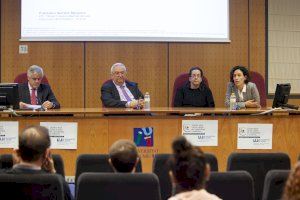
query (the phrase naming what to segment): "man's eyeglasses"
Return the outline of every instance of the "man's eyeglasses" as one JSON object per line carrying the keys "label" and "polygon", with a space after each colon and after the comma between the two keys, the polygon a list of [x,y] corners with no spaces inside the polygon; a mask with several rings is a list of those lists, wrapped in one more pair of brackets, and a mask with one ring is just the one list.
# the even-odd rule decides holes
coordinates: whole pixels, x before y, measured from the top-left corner
{"label": "man's eyeglasses", "polygon": [[112,73],[115,75],[123,75],[127,72],[125,71],[120,71],[118,72],[116,71]]}

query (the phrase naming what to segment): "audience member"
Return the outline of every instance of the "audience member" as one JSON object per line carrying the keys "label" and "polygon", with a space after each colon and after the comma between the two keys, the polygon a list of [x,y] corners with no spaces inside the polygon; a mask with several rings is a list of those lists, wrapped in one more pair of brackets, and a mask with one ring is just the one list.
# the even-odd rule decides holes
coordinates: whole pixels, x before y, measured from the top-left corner
{"label": "audience member", "polygon": [[248,71],[246,67],[240,66],[236,66],[231,69],[230,74],[230,81],[227,86],[227,90],[226,94],[225,103],[226,107],[230,107],[230,97],[232,93],[234,93],[236,97],[237,106],[240,108],[250,107],[251,108],[260,107],[260,98],[258,90],[255,84],[256,83],[249,82],[250,80],[250,76]]}
{"label": "audience member", "polygon": [[31,105],[41,105],[45,109],[52,109],[56,108],[56,109],[60,108],[60,105],[52,91],[50,86],[46,84],[42,84],[41,81],[44,75],[43,70],[42,68],[36,65],[31,65],[33,66],[30,66],[27,72],[28,82],[23,84],[19,84],[19,91],[20,101],[19,105],[21,109],[25,109],[29,107]]}
{"label": "audience member", "polygon": [[112,144],[112,145],[109,150],[109,162],[113,168],[115,172],[135,172],[136,166],[139,160],[138,152],[136,146],[133,142],[129,140],[121,139]]}
{"label": "audience member", "polygon": [[[48,129],[44,127],[40,126],[30,126],[23,131],[19,136],[19,147],[16,151],[16,155],[14,158],[15,163],[12,169],[7,171],[6,173],[11,174],[38,174],[51,173],[55,173],[54,164],[53,160],[51,156],[50,145],[50,139]],[[64,192],[65,200],[72,200],[73,198],[70,191],[68,185],[62,176],[61,176],[64,186]]]}
{"label": "audience member", "polygon": [[289,177],[286,183],[285,190],[284,188],[283,200],[300,200],[300,163],[298,160],[298,163],[296,165],[294,170],[292,171],[291,172]]}
{"label": "audience member", "polygon": [[181,136],[174,140],[172,144],[173,154],[169,160],[170,168],[170,176],[173,186],[173,192],[176,195],[168,199],[170,200],[219,200],[218,196],[208,193],[205,189],[205,183],[208,178],[210,173],[210,169],[209,164],[206,163],[204,155],[200,148],[193,147],[190,142],[187,141],[185,137]]}
{"label": "audience member", "polygon": [[178,89],[175,96],[174,105],[176,107],[215,107],[215,105],[212,93],[210,89],[204,84],[202,80],[203,74],[203,70],[198,67],[192,67],[189,72],[189,81],[182,87]]}
{"label": "audience member", "polygon": [[139,89],[137,83],[126,80],[126,76],[127,72],[125,65],[121,63],[116,63],[112,65],[111,70],[111,80],[110,80],[103,85],[101,89],[101,98],[102,102],[105,107],[125,107],[130,108],[143,107],[143,95]]}

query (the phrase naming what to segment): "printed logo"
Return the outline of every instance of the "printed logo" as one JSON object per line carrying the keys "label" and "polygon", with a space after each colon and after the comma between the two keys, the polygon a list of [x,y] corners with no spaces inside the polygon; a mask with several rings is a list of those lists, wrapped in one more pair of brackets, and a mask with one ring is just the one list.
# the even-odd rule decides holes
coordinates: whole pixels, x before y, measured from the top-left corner
{"label": "printed logo", "polygon": [[139,147],[153,147],[154,140],[153,137],[154,136],[153,127],[146,127],[142,128],[134,128],[134,140],[135,144]]}

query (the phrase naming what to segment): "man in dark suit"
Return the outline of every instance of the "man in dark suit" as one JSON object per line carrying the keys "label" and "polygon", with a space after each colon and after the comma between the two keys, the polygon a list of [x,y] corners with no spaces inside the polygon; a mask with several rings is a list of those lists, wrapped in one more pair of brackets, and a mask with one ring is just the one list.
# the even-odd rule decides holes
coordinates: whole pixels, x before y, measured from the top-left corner
{"label": "man in dark suit", "polygon": [[115,63],[111,68],[111,80],[107,81],[101,88],[101,98],[102,102],[105,107],[125,107],[130,108],[143,107],[143,95],[139,89],[137,83],[133,82],[130,82],[126,80],[126,68],[124,64],[120,63]]}
{"label": "man in dark suit", "polygon": [[36,65],[31,65],[33,66],[30,66],[27,72],[28,82],[23,84],[19,84],[19,92],[20,102],[19,104],[21,109],[26,109],[30,105],[42,105],[43,108],[46,109],[60,108],[60,105],[51,89],[50,85],[45,84],[41,84],[41,81],[44,75],[43,70],[42,68]]}
{"label": "man in dark suit", "polygon": [[[6,171],[7,174],[40,174],[51,173],[55,174],[56,173],[53,160],[51,156],[50,147],[51,142],[48,129],[44,127],[40,126],[32,126],[25,129],[19,136],[19,147],[16,151],[16,155],[14,155],[14,160],[16,163],[11,170]],[[64,196],[64,200],[72,200],[73,198],[68,185],[62,176],[57,174],[57,175],[61,180],[63,184]]]}

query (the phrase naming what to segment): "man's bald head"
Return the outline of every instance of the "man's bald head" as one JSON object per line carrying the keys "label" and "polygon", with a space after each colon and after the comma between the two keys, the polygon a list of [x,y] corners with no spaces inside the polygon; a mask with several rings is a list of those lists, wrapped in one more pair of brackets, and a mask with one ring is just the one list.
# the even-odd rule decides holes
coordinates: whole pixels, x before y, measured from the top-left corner
{"label": "man's bald head", "polygon": [[49,133],[48,129],[42,126],[32,126],[25,128],[23,132],[19,135],[19,148],[18,153],[22,160],[24,161],[31,162],[39,160],[39,159],[45,155],[46,151],[50,146],[50,140]]}

